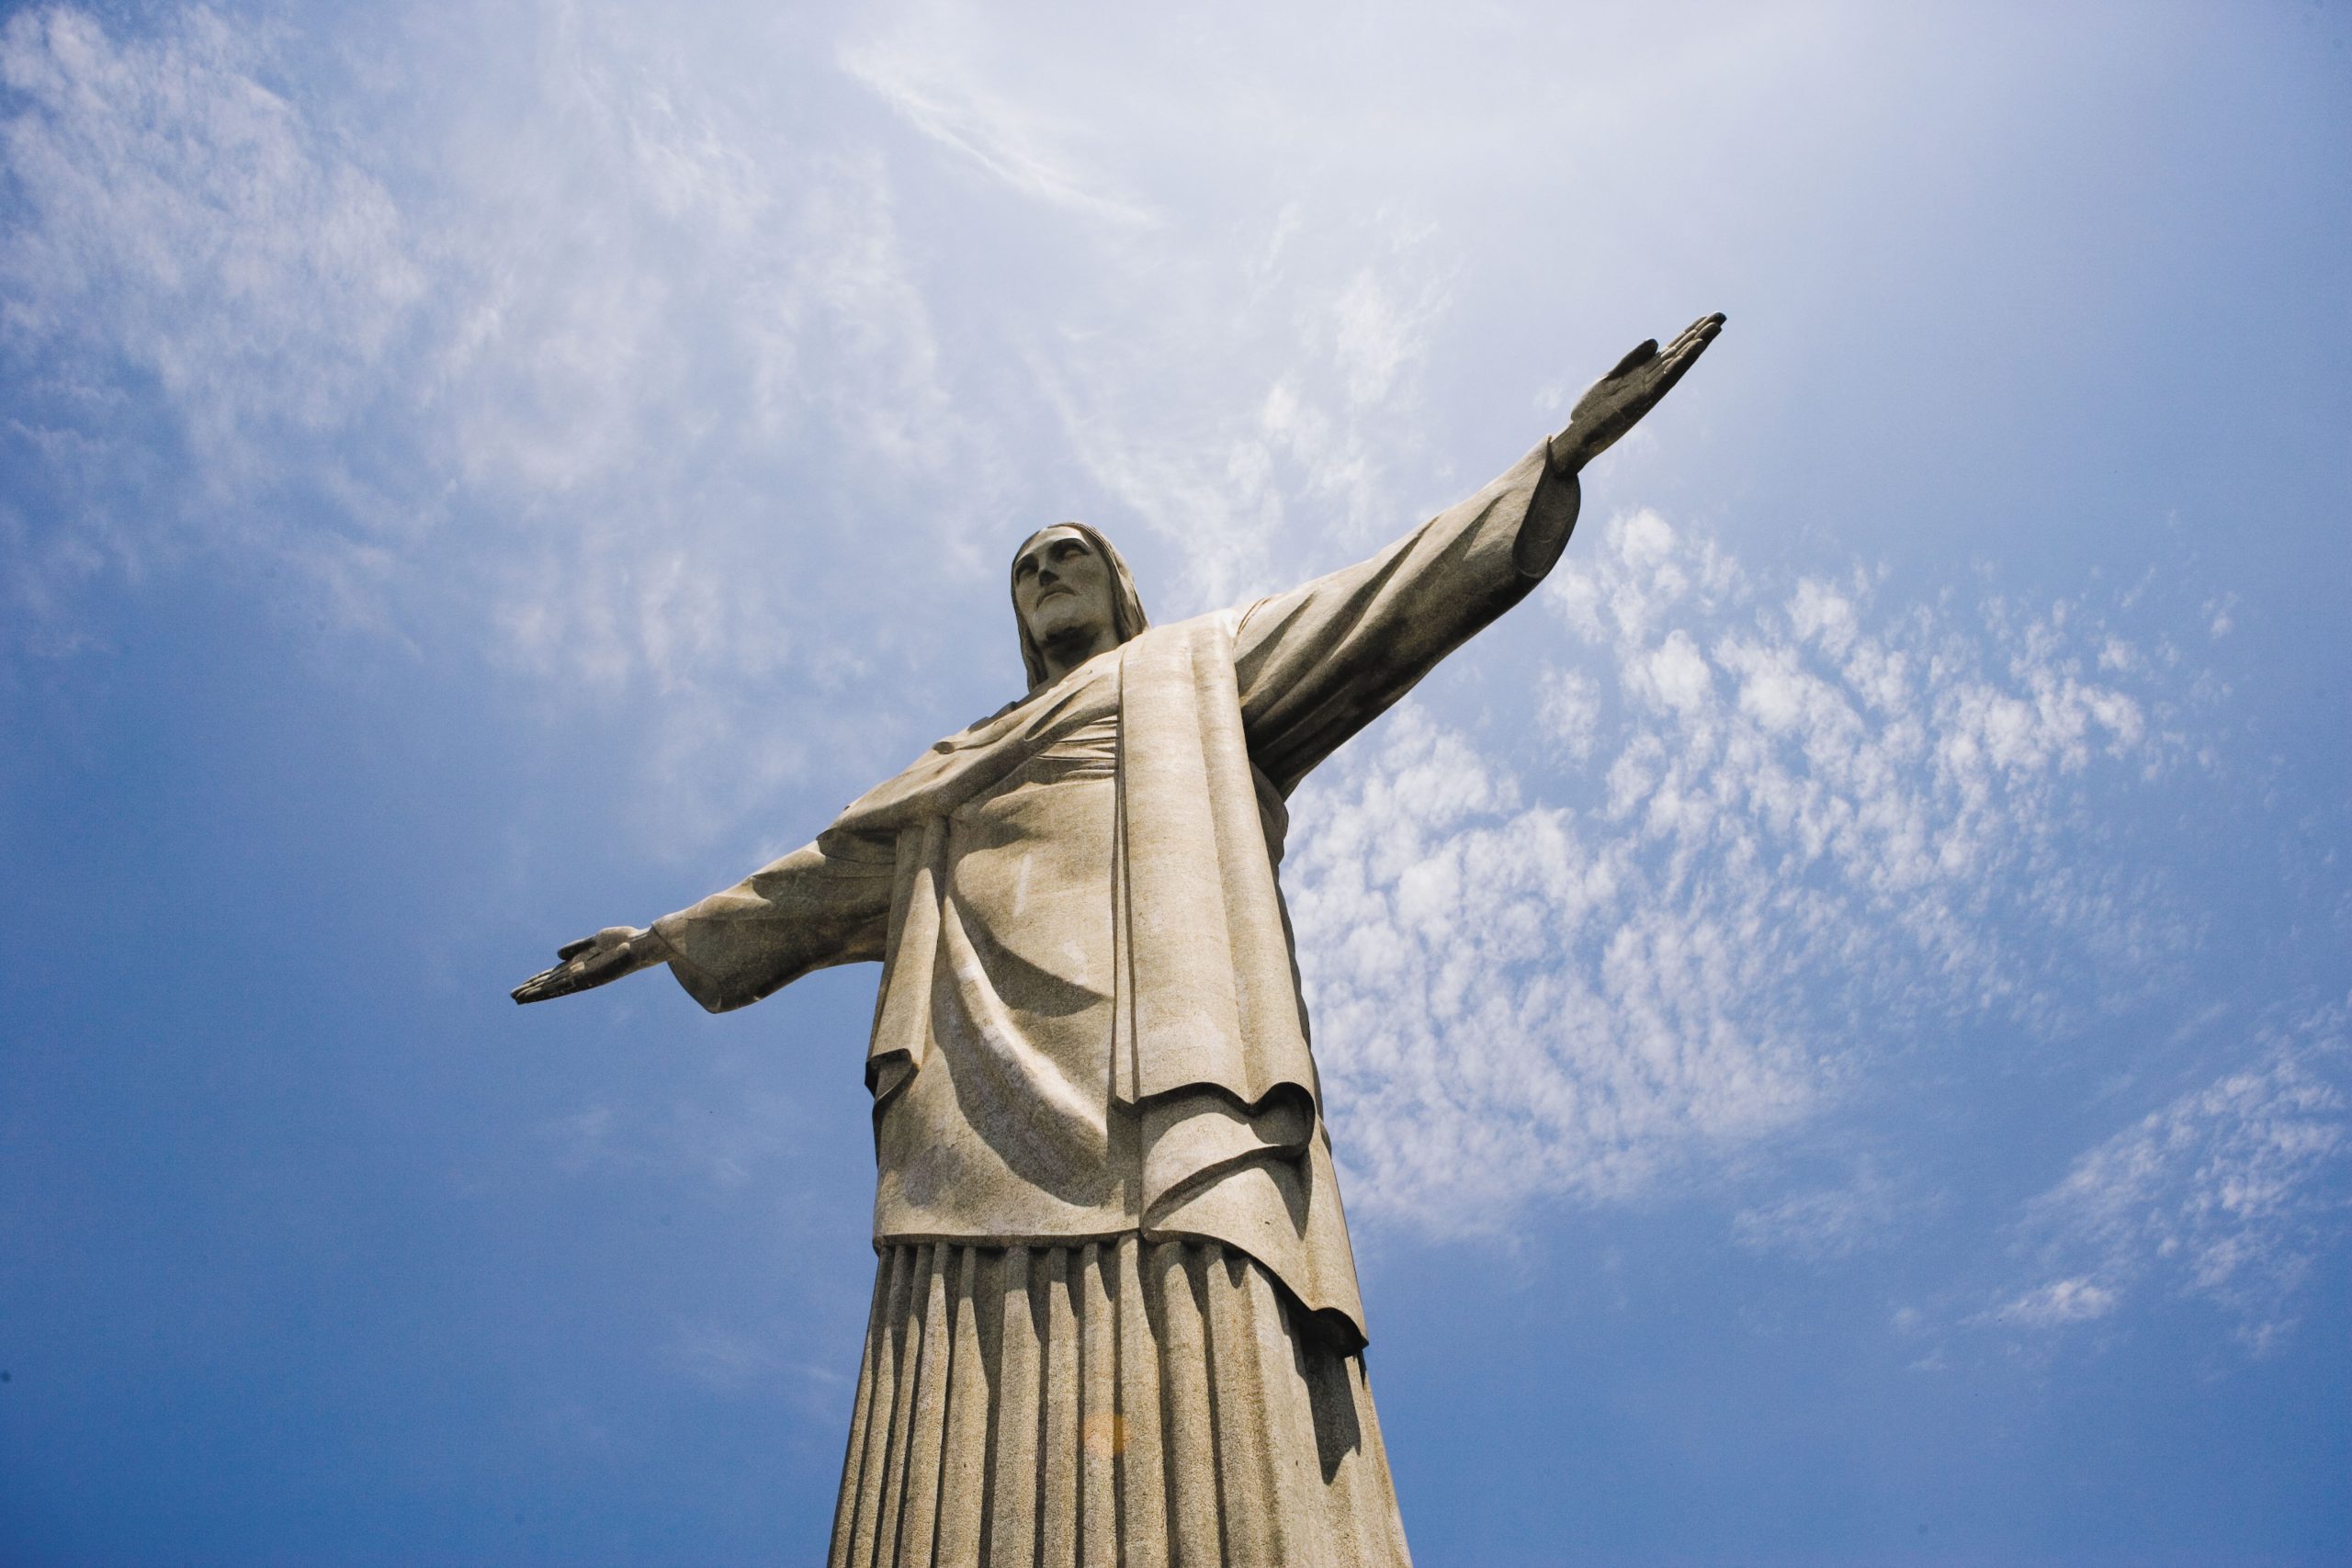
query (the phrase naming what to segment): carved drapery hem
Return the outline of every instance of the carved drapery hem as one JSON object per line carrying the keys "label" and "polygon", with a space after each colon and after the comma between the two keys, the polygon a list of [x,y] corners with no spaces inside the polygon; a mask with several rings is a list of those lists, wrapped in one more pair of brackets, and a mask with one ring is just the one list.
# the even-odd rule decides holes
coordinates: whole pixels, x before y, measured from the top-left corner
{"label": "carved drapery hem", "polygon": [[1145,1241],[1133,1235],[1083,1245],[994,1247],[940,1243],[882,1247],[832,1540],[833,1568],[908,1568],[916,1564],[1122,1565],[1125,1568],[1205,1568],[1211,1564],[1356,1568],[1408,1568],[1409,1560],[1362,1356],[1316,1327],[1265,1269],[1244,1254],[1206,1241]]}

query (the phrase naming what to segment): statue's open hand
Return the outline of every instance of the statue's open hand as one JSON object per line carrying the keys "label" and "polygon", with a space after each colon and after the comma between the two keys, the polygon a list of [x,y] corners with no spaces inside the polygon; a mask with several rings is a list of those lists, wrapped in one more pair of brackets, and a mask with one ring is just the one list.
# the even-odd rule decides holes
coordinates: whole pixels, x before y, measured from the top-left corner
{"label": "statue's open hand", "polygon": [[1585,466],[1637,423],[1669,390],[1720,333],[1726,318],[1714,312],[1698,320],[1661,351],[1655,339],[1644,342],[1579,397],[1566,428],[1550,438],[1550,456],[1555,470],[1571,474]]}
{"label": "statue's open hand", "polygon": [[521,1005],[559,997],[604,985],[642,968],[664,962],[672,955],[667,942],[654,931],[615,926],[560,948],[556,965],[529,978],[511,992],[514,1000]]}

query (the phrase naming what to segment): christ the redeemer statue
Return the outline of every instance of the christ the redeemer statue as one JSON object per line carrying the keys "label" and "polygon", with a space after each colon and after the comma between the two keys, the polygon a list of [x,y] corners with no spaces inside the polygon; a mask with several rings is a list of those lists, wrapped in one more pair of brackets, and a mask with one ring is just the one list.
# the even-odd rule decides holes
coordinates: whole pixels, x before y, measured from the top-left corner
{"label": "christ the redeemer statue", "polygon": [[709,1010],[744,1007],[824,965],[884,963],[865,1076],[874,1098],[877,1274],[830,1552],[832,1564],[1406,1564],[1408,1556],[1363,1359],[1366,1335],[1277,870],[1288,822],[1284,801],[1310,770],[1533,587],[1556,560],[1578,513],[1578,471],[1657,403],[1721,330],[1706,316],[1663,350],[1645,343],[1583,395],[1567,425],[1475,495],[1361,564],[1244,606],[1152,628],[1121,556],[1093,529],[1069,523],[1035,533],[1015,553],[1010,580],[1028,693],[854,802],[815,841],[645,930],[617,926],[571,945],[514,995],[527,1003],[594,987],[662,963]]}

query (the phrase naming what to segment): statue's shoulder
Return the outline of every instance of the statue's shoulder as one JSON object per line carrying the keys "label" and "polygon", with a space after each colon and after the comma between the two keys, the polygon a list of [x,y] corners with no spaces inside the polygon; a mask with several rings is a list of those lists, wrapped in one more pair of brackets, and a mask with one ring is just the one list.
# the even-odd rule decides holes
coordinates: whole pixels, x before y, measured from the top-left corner
{"label": "statue's shoulder", "polygon": [[1255,607],[1255,602],[1198,615],[1184,620],[1152,626],[1124,645],[1122,651],[1129,657],[1164,657],[1176,651],[1230,645],[1249,612]]}
{"label": "statue's shoulder", "polygon": [[1034,693],[1010,701],[992,713],[934,742],[929,750],[934,754],[969,749],[973,745],[985,743],[1009,718],[1035,699],[1040,694]]}

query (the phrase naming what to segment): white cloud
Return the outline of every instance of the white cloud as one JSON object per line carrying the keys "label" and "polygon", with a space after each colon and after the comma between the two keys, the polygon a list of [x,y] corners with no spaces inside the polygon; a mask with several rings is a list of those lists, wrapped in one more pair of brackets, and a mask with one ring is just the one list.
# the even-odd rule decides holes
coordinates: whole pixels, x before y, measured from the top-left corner
{"label": "white cloud", "polygon": [[[293,570],[338,617],[423,645],[451,637],[569,703],[628,697],[644,708],[639,819],[674,853],[832,751],[894,765],[876,706],[1000,631],[996,547],[1080,480],[1142,524],[1182,578],[1146,588],[1163,617],[1280,585],[1389,536],[1412,509],[1399,479],[1450,491],[1426,383],[1441,372],[1512,409],[1555,373],[1516,297],[1470,361],[1436,364],[1448,334],[1483,310],[1473,258],[1562,236],[1502,214],[1527,127],[1434,113],[1416,84],[1476,63],[1393,39],[1370,97],[1352,61],[1295,98],[1293,77],[1252,62],[1230,113],[1207,118],[1097,33],[1057,66],[977,12],[923,12],[842,45],[593,6],[546,6],[516,47],[442,73],[466,41],[417,44],[397,74],[452,83],[426,122],[273,69],[279,42],[198,7],[133,36],[70,8],[17,15],[0,40],[11,113],[0,145],[22,214],[0,241],[6,344],[42,374],[37,446],[54,473],[188,469],[114,501],[1,516],[15,601],[68,649],[75,587],[169,547],[179,531]],[[1574,779],[1516,776],[1430,715],[1408,712],[1314,784],[1291,876],[1366,1212],[1495,1215],[1542,1194],[1619,1195],[1833,1104],[1876,1043],[1984,1010],[2047,1033],[2180,947],[2182,921],[2138,870],[2087,840],[2086,792],[2177,767],[2186,675],[2165,639],[2126,637],[2080,604],[1888,605],[1867,570],[1765,582],[1705,536],[1644,511],[1589,527],[1540,601],[1584,646],[1535,673],[1537,724]],[[893,164],[876,103],[982,170],[1020,231],[1044,209],[1080,217],[1025,251],[911,200],[929,158]],[[1770,1195],[1744,1208],[1743,1236],[1795,1235],[1838,1205]],[[1032,264],[1075,245],[1085,287],[1021,297]],[[1436,138],[1467,182],[1404,179],[1398,160]],[[1623,83],[1539,98],[1588,129]],[[1714,35],[1682,47],[1725,73],[1750,57]],[[982,305],[955,308],[956,279],[986,261]],[[1690,119],[1679,155],[1697,167],[1715,143]],[[1095,83],[1093,100],[1057,97],[1050,70]],[[2222,594],[2199,623],[2222,635],[2234,602]]]}
{"label": "white cloud", "polygon": [[1413,217],[1326,193],[1281,202],[1182,243],[1111,220],[1078,231],[1107,290],[989,306],[989,340],[948,346],[937,314],[969,265],[1020,271],[1019,239],[981,242],[905,203],[879,118],[845,114],[837,65],[1032,197],[1106,220],[1136,216],[1083,105],[1054,109],[1001,48],[943,51],[920,18],[808,55],[804,39],[698,14],[667,25],[616,7],[553,7],[369,38],[404,55],[400,77],[445,83],[427,111],[342,76],[283,69],[288,39],[199,7],[131,33],[70,7],[14,17],[0,50],[13,95],[4,154],[25,214],[0,242],[6,346],[37,364],[48,389],[29,412],[53,473],[87,470],[74,507],[39,507],[1,519],[11,596],[32,643],[59,651],[84,644],[76,615],[125,576],[192,548],[281,579],[276,599],[368,634],[504,665],[563,705],[628,699],[646,715],[639,787],[684,840],[772,794],[839,734],[882,769],[899,758],[870,720],[957,645],[998,636],[997,551],[1089,481],[1155,534],[1164,562],[1148,597],[1164,616],[1281,585],[1396,526],[1388,474],[1423,446],[1419,379],[1458,256]]}
{"label": "white cloud", "polygon": [[1802,1047],[1754,1029],[1741,997],[1763,980],[1736,910],[1646,908],[1629,844],[1583,842],[1566,811],[1521,806],[1518,783],[1477,755],[1466,739],[1408,705],[1385,730],[1374,750],[1346,761],[1302,798],[1298,818],[1307,826],[1286,876],[1354,1209],[1450,1228],[1493,1229],[1510,1224],[1526,1198],[1550,1191],[1592,1201],[1636,1192],[1696,1144],[1753,1136],[1803,1111],[1815,1089]]}
{"label": "white cloud", "polygon": [[[2133,787],[2179,761],[2144,716],[2172,694],[2092,672],[2106,634],[2079,605],[2019,618],[2007,604],[1881,606],[1867,573],[1771,587],[1708,539],[1639,511],[1611,519],[1574,550],[1543,596],[1588,649],[1583,666],[1545,671],[1536,683],[1537,718],[1575,768],[1546,786],[1555,805],[1427,711],[1409,705],[1303,790],[1287,878],[1354,1210],[1444,1229],[1507,1226],[1531,1200],[1621,1200],[1826,1111],[1875,1061],[1985,1013],[2045,1038],[2088,998],[2141,983],[2187,931],[2143,869],[2098,848],[2087,791]],[[1838,1256],[1896,1206],[1890,1179],[1749,1201],[1734,1227],[1742,1241]]]}
{"label": "white cloud", "polygon": [[1547,666],[1540,674],[1538,720],[1544,735],[1555,744],[1569,761],[1580,763],[1589,759],[1598,740],[1601,708],[1598,685],[1590,677],[1577,671]]}
{"label": "white cloud", "polygon": [[2080,1276],[2055,1280],[2027,1292],[1994,1311],[1994,1317],[2030,1327],[2045,1327],[2104,1318],[2114,1312],[2119,1299],[2114,1292]]}
{"label": "white cloud", "polygon": [[1405,367],[1424,354],[1447,302],[1444,287],[1434,279],[1423,282],[1419,299],[1408,304],[1395,298],[1391,284],[1369,267],[1358,271],[1342,290],[1335,305],[1336,324],[1334,355],[1349,401],[1357,405],[1377,404],[1388,396]]}
{"label": "white cloud", "polygon": [[[891,170],[853,134],[802,138],[754,49],[723,62],[680,49],[672,29],[626,12],[554,8],[534,50],[514,52],[494,30],[405,38],[416,77],[449,83],[429,111],[368,100],[346,80],[282,70],[285,38],[198,7],[128,34],[73,7],[17,14],[0,35],[0,72],[12,94],[0,152],[18,208],[0,243],[0,344],[23,367],[7,412],[73,502],[11,512],[0,535],[19,637],[52,652],[87,645],[79,623],[106,588],[193,555],[275,580],[274,604],[331,617],[336,626],[523,671],[560,707],[635,694],[650,733],[632,756],[674,849],[803,768],[828,716],[792,710],[928,655],[939,621],[907,610],[970,594],[1011,464],[949,384],[922,282],[901,236]],[[822,586],[844,569],[863,575],[854,601]],[[871,573],[877,548],[900,568]]]}
{"label": "white cloud", "polygon": [[[15,364],[14,431],[35,444],[80,504],[40,508],[9,543],[10,597],[35,645],[67,649],[85,642],[73,625],[81,592],[110,572],[137,578],[197,537],[233,549],[279,530],[249,505],[255,482],[277,476],[280,452],[295,451],[312,471],[314,494],[349,478],[331,449],[332,434],[381,407],[380,368],[413,332],[428,278],[389,192],[252,73],[248,42],[211,12],[194,10],[164,38],[121,42],[78,9],[20,10],[0,32],[0,74],[14,109],[0,130],[0,164],[12,188],[12,216],[0,236],[0,336]],[[310,565],[330,600],[357,593],[377,567],[364,550],[310,549],[288,559]],[[122,513],[92,502],[96,494],[136,475],[160,475],[169,506]],[[141,419],[150,390],[170,407],[176,428],[161,443]]]}
{"label": "white cloud", "polygon": [[337,423],[371,392],[370,371],[411,321],[426,279],[388,191],[253,73],[252,47],[219,17],[199,8],[166,37],[118,43],[85,12],[52,9],[19,12],[0,36],[0,77],[25,107],[6,124],[6,159],[27,209],[0,254],[8,296],[6,328],[19,343],[78,342],[120,355],[155,378],[189,417],[191,437],[209,454],[233,464],[253,460],[237,444],[258,430],[309,431]]}
{"label": "white cloud", "polygon": [[2257,1353],[2273,1347],[2294,1325],[2299,1288],[2314,1258],[2338,1237],[2347,1206],[2341,1178],[2352,1156],[2352,1097],[2347,1097],[2346,1015],[2340,1005],[2263,1032],[2252,1060],[2184,1094],[2081,1155],[2060,1182],[2028,1204],[2019,1226],[2020,1242],[2036,1267],[2061,1274],[1994,1310],[1993,1317],[2026,1326],[2052,1326],[2104,1314],[2132,1292],[2152,1287],[2215,1303],[2233,1319],[2239,1337]]}
{"label": "white cloud", "polygon": [[1147,207],[1110,190],[1102,177],[1085,171],[1067,145],[1080,138],[1075,127],[1054,125],[1034,107],[992,89],[969,65],[971,40],[962,36],[962,17],[952,10],[934,7],[911,25],[842,48],[840,67],[876,94],[916,130],[968,160],[1028,197],[1117,225],[1154,226],[1159,220]]}
{"label": "white cloud", "polygon": [[1843,1259],[1871,1248],[1892,1237],[1906,1206],[1893,1183],[1872,1161],[1863,1161],[1839,1184],[1777,1194],[1736,1212],[1732,1217],[1732,1236],[1742,1247],[1758,1253],[1788,1255],[1816,1263]]}
{"label": "white cloud", "polygon": [[1393,479],[1399,460],[1424,448],[1422,366],[1449,302],[1445,246],[1417,242],[1408,220],[1388,212],[1349,217],[1319,209],[1311,238],[1301,236],[1298,205],[1286,205],[1252,226],[1246,246],[1216,242],[1190,251],[1163,243],[1121,254],[1119,270],[1156,291],[1149,314],[1040,343],[1030,360],[1075,457],[1091,479],[1159,536],[1185,571],[1170,614],[1192,613],[1280,588],[1385,540],[1401,521]]}

